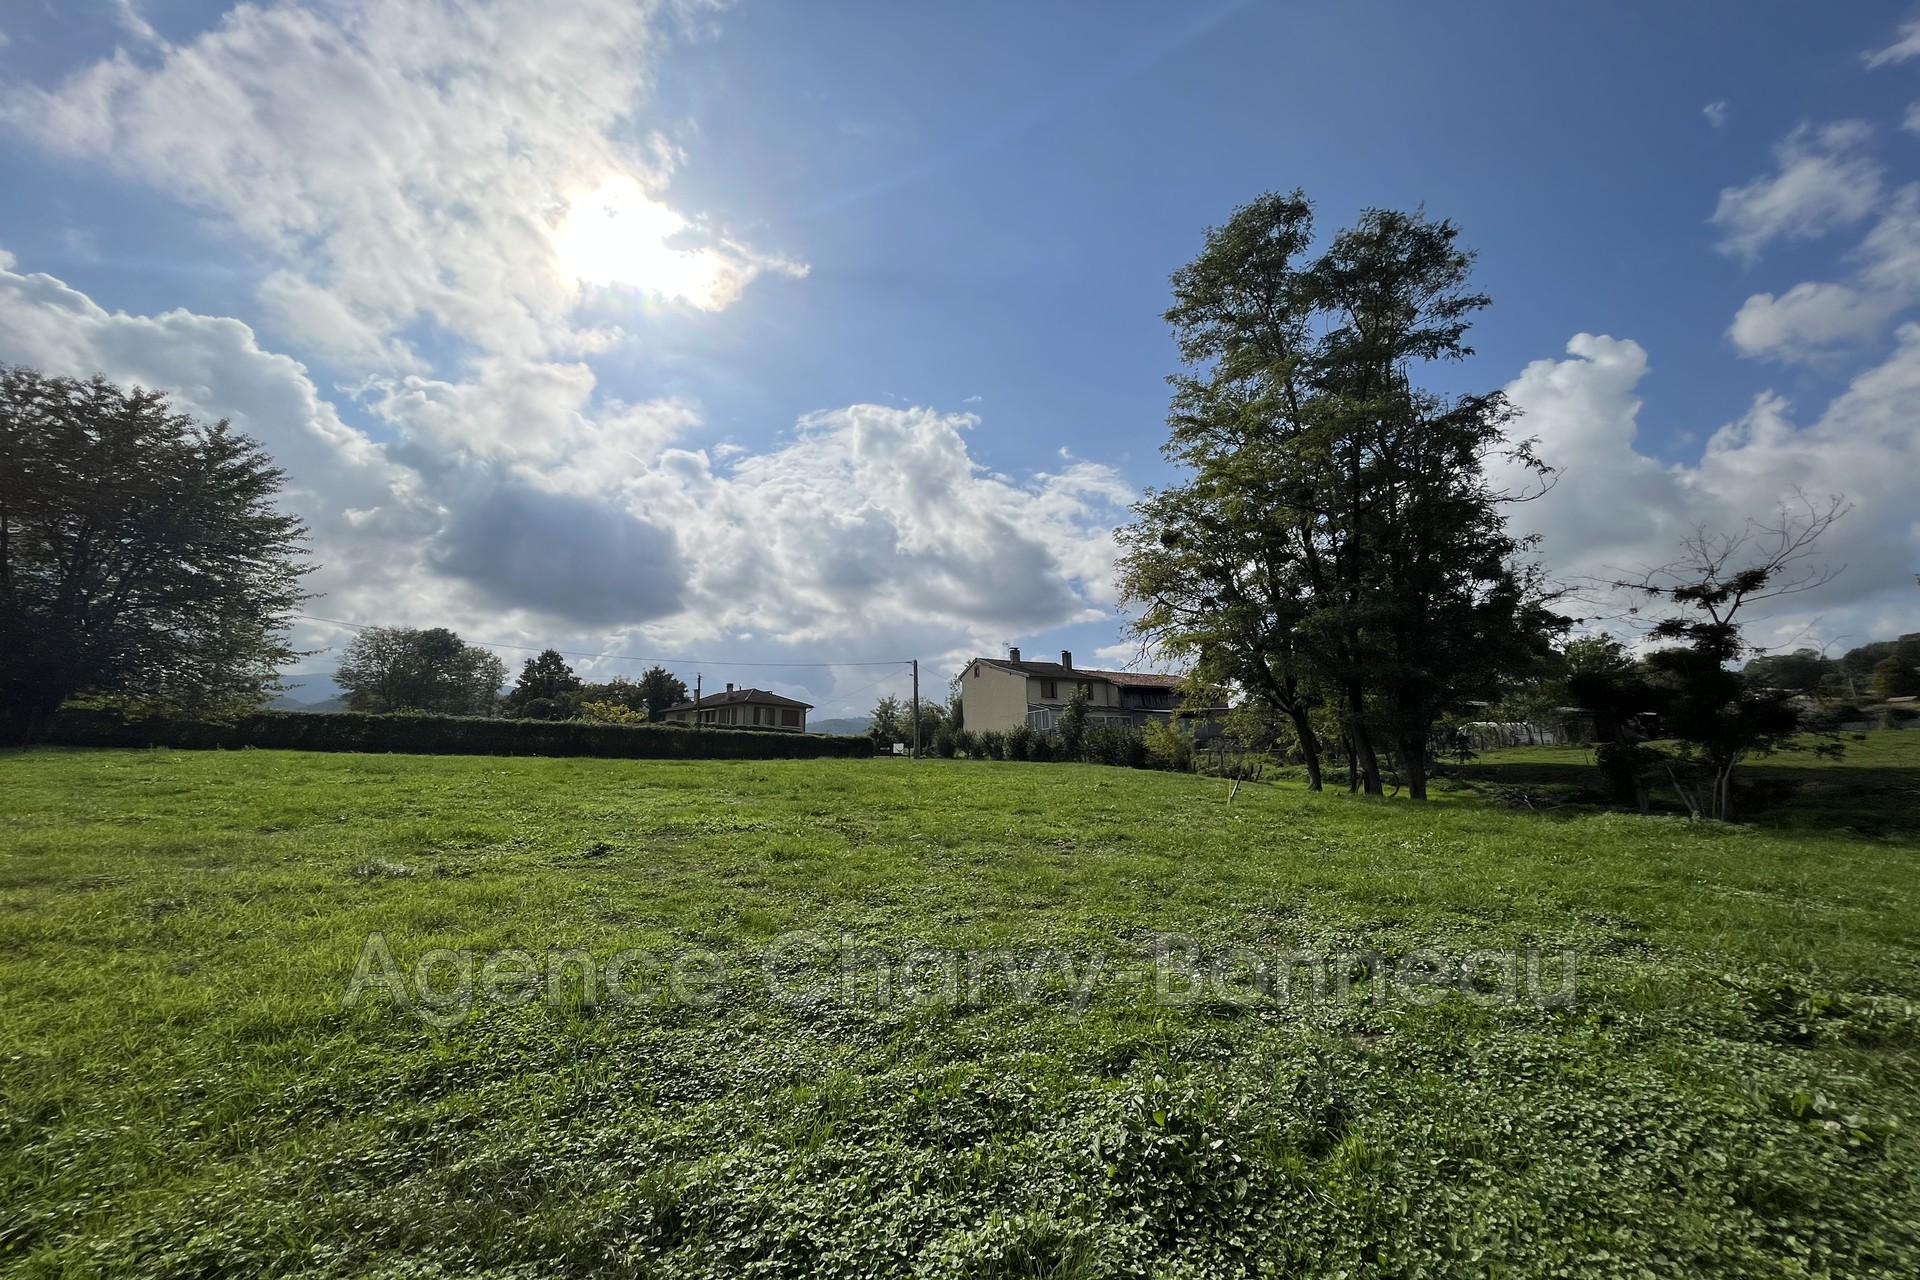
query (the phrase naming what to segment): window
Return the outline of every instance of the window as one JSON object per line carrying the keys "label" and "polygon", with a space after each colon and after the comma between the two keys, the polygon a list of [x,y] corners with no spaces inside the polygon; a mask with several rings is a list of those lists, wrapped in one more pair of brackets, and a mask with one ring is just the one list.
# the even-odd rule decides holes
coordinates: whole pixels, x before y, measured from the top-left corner
{"label": "window", "polygon": [[1057,687],[1057,682],[1052,680],[1041,681],[1041,698],[1049,700],[1058,698]]}
{"label": "window", "polygon": [[1081,682],[1077,684],[1077,691],[1091,701],[1092,699],[1092,687],[1090,683],[1086,682]]}
{"label": "window", "polygon": [[781,724],[786,727],[800,728],[802,723],[801,712],[797,709],[782,709],[781,714]]}

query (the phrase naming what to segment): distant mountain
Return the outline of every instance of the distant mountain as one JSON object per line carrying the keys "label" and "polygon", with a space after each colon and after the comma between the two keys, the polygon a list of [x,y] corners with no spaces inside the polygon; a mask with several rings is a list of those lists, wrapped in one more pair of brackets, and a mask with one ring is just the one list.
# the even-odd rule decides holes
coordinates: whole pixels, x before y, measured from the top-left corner
{"label": "distant mountain", "polygon": [[858,736],[867,734],[871,721],[869,717],[854,717],[812,721],[808,726],[810,732],[821,734]]}
{"label": "distant mountain", "polygon": [[267,703],[267,709],[315,713],[336,713],[348,710],[345,699],[337,696],[311,702],[304,702],[283,693]]}

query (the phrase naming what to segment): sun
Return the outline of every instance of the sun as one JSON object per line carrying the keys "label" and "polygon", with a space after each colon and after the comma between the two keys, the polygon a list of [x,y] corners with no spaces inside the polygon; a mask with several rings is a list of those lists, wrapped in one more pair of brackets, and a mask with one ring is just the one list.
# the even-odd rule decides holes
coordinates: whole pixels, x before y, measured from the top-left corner
{"label": "sun", "polygon": [[725,305],[732,292],[732,268],[725,256],[710,247],[678,248],[669,242],[689,229],[689,221],[666,205],[649,197],[632,178],[608,177],[597,189],[573,197],[551,237],[562,271],[585,285],[623,285],[711,311]]}

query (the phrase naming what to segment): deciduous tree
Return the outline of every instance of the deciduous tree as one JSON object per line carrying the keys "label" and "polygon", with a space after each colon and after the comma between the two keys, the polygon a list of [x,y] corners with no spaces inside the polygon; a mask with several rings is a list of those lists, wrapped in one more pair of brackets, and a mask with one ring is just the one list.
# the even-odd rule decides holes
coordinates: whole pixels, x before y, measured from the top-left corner
{"label": "deciduous tree", "polygon": [[371,712],[426,712],[457,715],[491,715],[507,675],[503,661],[486,649],[466,644],[450,629],[368,628],[358,632],[348,645],[335,676],[353,710]]}

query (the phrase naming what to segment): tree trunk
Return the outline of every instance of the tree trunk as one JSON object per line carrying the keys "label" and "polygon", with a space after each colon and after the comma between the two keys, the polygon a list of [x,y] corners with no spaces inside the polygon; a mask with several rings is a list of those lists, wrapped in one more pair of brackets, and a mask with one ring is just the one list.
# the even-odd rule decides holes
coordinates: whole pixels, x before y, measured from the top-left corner
{"label": "tree trunk", "polygon": [[1383,790],[1378,757],[1365,721],[1365,697],[1363,688],[1357,681],[1347,685],[1346,698],[1349,724],[1348,736],[1357,754],[1361,777],[1361,789],[1368,795],[1383,795]]}
{"label": "tree trunk", "polygon": [[1428,768],[1424,741],[1402,741],[1399,755],[1410,798],[1419,801],[1428,800],[1427,786]]}
{"label": "tree trunk", "polygon": [[1323,788],[1322,768],[1318,740],[1312,729],[1307,711],[1297,706],[1288,713],[1294,727],[1308,774],[1309,791],[1320,792]]}

